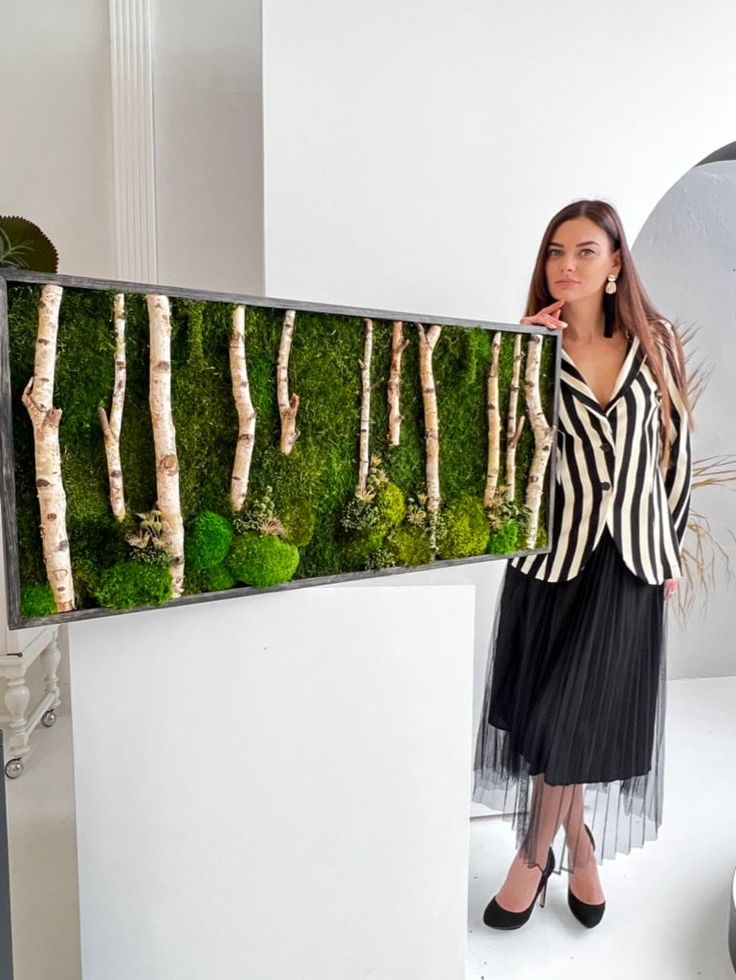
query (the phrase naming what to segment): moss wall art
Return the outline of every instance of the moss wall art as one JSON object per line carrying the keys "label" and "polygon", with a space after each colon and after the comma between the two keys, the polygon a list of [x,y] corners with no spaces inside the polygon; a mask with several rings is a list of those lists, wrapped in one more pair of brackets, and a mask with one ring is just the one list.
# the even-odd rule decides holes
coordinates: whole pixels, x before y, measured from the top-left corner
{"label": "moss wall art", "polygon": [[552,484],[558,339],[542,330],[458,321],[425,321],[305,304],[277,308],[271,301],[10,271],[3,277],[3,501],[11,626],[119,612],[202,598],[441,564],[544,550]]}

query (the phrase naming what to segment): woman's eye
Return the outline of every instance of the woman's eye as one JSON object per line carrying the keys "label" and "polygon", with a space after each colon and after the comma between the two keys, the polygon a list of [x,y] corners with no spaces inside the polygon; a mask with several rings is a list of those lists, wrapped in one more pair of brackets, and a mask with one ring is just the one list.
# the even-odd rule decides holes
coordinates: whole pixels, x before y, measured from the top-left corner
{"label": "woman's eye", "polygon": [[581,249],[581,254],[587,253],[591,254],[595,254],[593,250],[589,248],[585,248]]}

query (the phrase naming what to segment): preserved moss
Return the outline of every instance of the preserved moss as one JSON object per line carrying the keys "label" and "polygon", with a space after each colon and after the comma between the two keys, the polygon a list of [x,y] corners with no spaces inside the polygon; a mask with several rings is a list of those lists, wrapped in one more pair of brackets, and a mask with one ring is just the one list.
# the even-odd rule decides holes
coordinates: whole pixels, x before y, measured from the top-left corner
{"label": "preserved moss", "polygon": [[467,495],[463,495],[449,502],[443,510],[442,533],[438,535],[438,557],[445,559],[468,557],[486,553],[490,531],[488,521],[481,500]]}
{"label": "preserved moss", "polygon": [[275,585],[289,580],[294,576],[299,560],[299,552],[297,548],[272,535],[260,536],[256,532],[236,536],[227,560],[227,567],[235,579],[242,584],[263,588]]}
{"label": "preserved moss", "polygon": [[117,610],[128,610],[139,607],[163,605],[172,596],[172,584],[170,569],[131,560],[114,565],[103,572],[96,593],[100,606]]}
{"label": "preserved moss", "polygon": [[55,598],[51,587],[47,584],[33,584],[35,585],[24,586],[21,591],[21,612],[24,617],[29,618],[41,617],[54,614],[56,610]]}
{"label": "preserved moss", "polygon": [[185,530],[185,567],[194,572],[201,571],[222,563],[229,551],[233,540],[233,530],[231,522],[222,516],[211,511],[206,511],[193,519]]}
{"label": "preserved moss", "polygon": [[498,531],[491,531],[488,547],[489,554],[507,554],[518,550],[519,532],[519,523],[515,520],[508,520]]}

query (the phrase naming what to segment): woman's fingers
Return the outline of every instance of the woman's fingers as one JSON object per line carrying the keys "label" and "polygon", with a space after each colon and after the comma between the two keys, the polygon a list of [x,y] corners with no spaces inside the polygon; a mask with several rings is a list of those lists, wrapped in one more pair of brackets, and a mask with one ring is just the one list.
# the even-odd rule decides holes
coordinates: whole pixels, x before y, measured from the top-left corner
{"label": "woman's fingers", "polygon": [[521,318],[520,323],[526,325],[538,325],[547,327],[551,329],[563,329],[567,327],[567,323],[550,314],[541,311],[534,315]]}
{"label": "woman's fingers", "polygon": [[665,599],[671,598],[677,591],[679,583],[679,579],[666,579],[664,585],[664,595]]}
{"label": "woman's fingers", "polygon": [[536,325],[545,326],[552,329],[563,329],[567,326],[566,322],[561,320],[559,315],[564,302],[563,300],[559,300],[543,308],[534,315],[523,317],[520,322],[526,325]]}

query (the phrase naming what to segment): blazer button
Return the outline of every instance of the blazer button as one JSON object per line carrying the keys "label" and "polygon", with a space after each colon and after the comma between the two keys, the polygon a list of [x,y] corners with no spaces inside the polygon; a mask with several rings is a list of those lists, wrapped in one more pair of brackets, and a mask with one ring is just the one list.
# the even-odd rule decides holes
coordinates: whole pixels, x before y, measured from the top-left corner
{"label": "blazer button", "polygon": [[608,443],[605,443],[601,444],[601,449],[607,454],[612,452],[613,451],[613,447]]}
{"label": "blazer button", "polygon": [[603,491],[607,491],[611,489],[611,484],[608,482],[602,482],[600,486]]}

